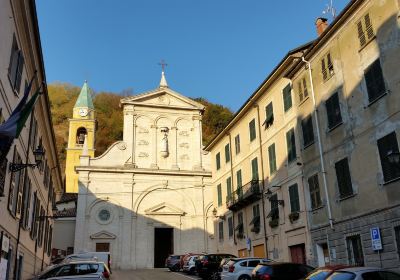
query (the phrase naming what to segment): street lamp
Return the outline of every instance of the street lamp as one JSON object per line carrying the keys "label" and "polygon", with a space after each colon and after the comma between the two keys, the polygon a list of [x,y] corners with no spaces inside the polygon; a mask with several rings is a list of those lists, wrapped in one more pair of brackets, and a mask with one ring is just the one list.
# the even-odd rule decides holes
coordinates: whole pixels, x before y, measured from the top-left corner
{"label": "street lamp", "polygon": [[33,152],[35,160],[35,163],[33,164],[12,163],[10,163],[9,170],[12,172],[16,172],[21,170],[27,167],[29,167],[33,168],[39,166],[43,160],[44,155],[45,153],[42,146],[41,145],[37,147]]}
{"label": "street lamp", "polygon": [[388,150],[387,157],[388,161],[393,164],[399,164],[400,162],[400,153],[397,151],[390,150],[389,152]]}

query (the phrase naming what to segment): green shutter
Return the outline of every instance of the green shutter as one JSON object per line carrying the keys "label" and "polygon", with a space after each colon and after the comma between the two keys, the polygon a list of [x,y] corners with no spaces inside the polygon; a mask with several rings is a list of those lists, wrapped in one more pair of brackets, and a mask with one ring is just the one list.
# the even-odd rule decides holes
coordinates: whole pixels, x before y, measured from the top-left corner
{"label": "green shutter", "polygon": [[284,106],[284,110],[285,112],[289,110],[292,106],[291,90],[291,86],[289,83],[283,90],[283,96]]}
{"label": "green shutter", "polygon": [[253,121],[250,121],[249,125],[250,141],[252,141],[256,138],[256,134],[255,119],[251,120]]}
{"label": "green shutter", "polygon": [[335,167],[336,171],[338,185],[339,189],[340,197],[345,197],[353,194],[353,192],[351,180],[349,167],[347,158],[345,158],[335,163]]}
{"label": "green shutter", "polygon": [[217,153],[216,156],[216,169],[219,170],[220,168],[220,153]]}
{"label": "green shutter", "polygon": [[286,135],[288,156],[288,162],[294,161],[297,157],[296,152],[295,137],[294,133],[294,129],[292,129],[288,131]]}
{"label": "green shutter", "polygon": [[254,158],[251,163],[252,169],[252,180],[259,180],[258,167],[258,159],[256,158]]}
{"label": "green shutter", "polygon": [[298,190],[298,186],[299,185],[295,184],[291,186],[289,186],[289,194],[290,198],[291,212],[298,212],[300,211],[300,207]]}
{"label": "green shutter", "polygon": [[274,173],[277,169],[276,164],[276,157],[275,148],[275,144],[273,144],[268,147],[269,162],[270,174]]}
{"label": "green shutter", "polygon": [[229,143],[225,145],[225,161],[228,162],[230,161],[230,148]]}
{"label": "green shutter", "polygon": [[221,184],[218,184],[217,186],[218,202],[218,206],[222,206],[222,193]]}
{"label": "green shutter", "polygon": [[230,200],[232,196],[232,190],[231,177],[228,177],[226,181],[227,191],[227,200],[231,201]]}

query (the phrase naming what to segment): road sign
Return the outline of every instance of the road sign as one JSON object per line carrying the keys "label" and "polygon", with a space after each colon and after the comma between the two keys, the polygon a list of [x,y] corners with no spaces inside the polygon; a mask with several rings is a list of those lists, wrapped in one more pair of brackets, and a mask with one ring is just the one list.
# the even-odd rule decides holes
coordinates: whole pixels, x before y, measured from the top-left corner
{"label": "road sign", "polygon": [[381,239],[380,231],[379,227],[375,227],[370,229],[371,236],[372,248],[374,251],[381,250],[383,249]]}

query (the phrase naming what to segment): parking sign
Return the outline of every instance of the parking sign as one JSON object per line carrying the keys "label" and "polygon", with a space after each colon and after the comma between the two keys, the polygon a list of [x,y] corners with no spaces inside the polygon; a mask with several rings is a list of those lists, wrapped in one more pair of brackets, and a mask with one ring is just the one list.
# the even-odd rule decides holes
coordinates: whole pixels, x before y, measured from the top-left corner
{"label": "parking sign", "polygon": [[375,227],[370,229],[371,236],[372,248],[374,251],[381,250],[383,249],[381,240],[380,231],[379,227]]}

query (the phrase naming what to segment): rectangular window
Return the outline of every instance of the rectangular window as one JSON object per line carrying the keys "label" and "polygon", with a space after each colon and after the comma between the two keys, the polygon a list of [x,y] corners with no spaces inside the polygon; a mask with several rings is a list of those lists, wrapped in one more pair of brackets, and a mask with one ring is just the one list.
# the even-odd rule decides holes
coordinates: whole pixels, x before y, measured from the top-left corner
{"label": "rectangular window", "polygon": [[249,124],[249,131],[250,137],[250,141],[253,141],[256,137],[256,132],[255,119],[252,119]]}
{"label": "rectangular window", "polygon": [[258,161],[257,157],[255,158],[251,161],[252,173],[252,180],[257,180],[257,181],[259,180],[258,167]]}
{"label": "rectangular window", "polygon": [[229,217],[228,220],[228,234],[229,238],[232,238],[233,236],[233,217]]}
{"label": "rectangular window", "polygon": [[260,209],[259,204],[255,204],[257,205],[253,205],[253,217],[250,223],[250,225],[254,225],[253,226],[251,230],[251,231],[257,233],[260,231]]}
{"label": "rectangular window", "polygon": [[315,209],[322,206],[322,203],[321,198],[319,185],[318,174],[316,174],[308,178],[309,189],[310,193],[311,207],[313,209]]}
{"label": "rectangular window", "polygon": [[29,215],[30,211],[31,193],[31,181],[28,177],[25,181],[23,195],[24,200],[22,212],[22,224],[25,230],[26,229],[28,228]]}
{"label": "rectangular window", "polygon": [[331,78],[334,74],[334,68],[332,62],[330,53],[327,53],[321,60],[321,69],[324,82],[325,81]]}
{"label": "rectangular window", "polygon": [[[25,169],[16,172],[12,172],[10,178],[10,185],[8,201],[8,207],[13,216],[20,217],[22,204],[23,181],[24,173]],[[14,146],[13,163],[20,164],[22,164],[22,160],[18,153],[16,149],[16,146]]]}
{"label": "rectangular window", "polygon": [[367,14],[362,17],[357,24],[357,28],[359,41],[360,43],[360,47],[362,47],[370,40],[374,37],[374,32],[371,20],[368,12]]}
{"label": "rectangular window", "polygon": [[300,211],[300,205],[298,189],[298,185],[296,184],[289,186],[289,195],[290,199],[291,213]]}
{"label": "rectangular window", "polygon": [[8,71],[8,76],[10,80],[12,89],[18,93],[19,93],[22,77],[24,62],[24,60],[22,52],[18,47],[18,46],[15,35],[13,38],[13,42],[11,51],[10,60]]}
{"label": "rectangular window", "polygon": [[335,128],[337,126],[342,123],[341,111],[340,109],[338,93],[336,92],[325,102],[326,110],[327,110],[328,128],[331,129]]}
{"label": "rectangular window", "polygon": [[45,216],[45,211],[43,207],[41,205],[40,212],[40,216],[38,217],[39,221],[38,236],[38,246],[41,247],[42,247],[43,241],[43,235],[44,221],[43,217]]}
{"label": "rectangular window", "polygon": [[287,112],[292,106],[291,88],[291,86],[289,83],[283,90],[283,95],[284,111]]}
{"label": "rectangular window", "polygon": [[384,180],[385,182],[389,182],[395,179],[400,178],[400,168],[399,163],[393,162],[390,161],[389,155],[399,153],[398,144],[396,134],[397,133],[393,132],[377,140],[380,159]]}
{"label": "rectangular window", "polygon": [[386,93],[386,89],[385,85],[381,66],[379,57],[378,59],[373,62],[367,69],[364,74],[368,93],[368,98],[370,103],[376,100],[380,97]]}
{"label": "rectangular window", "polygon": [[225,162],[229,162],[230,160],[230,148],[229,143],[225,145]]}
{"label": "rectangular window", "polygon": [[231,201],[232,197],[232,182],[231,177],[229,177],[226,179],[227,195],[227,201]]}
{"label": "rectangular window", "polygon": [[220,159],[220,154],[219,151],[216,155],[216,169],[219,170],[221,166]]}
{"label": "rectangular window", "polygon": [[270,202],[270,208],[271,210],[267,218],[271,218],[271,220],[275,220],[279,219],[279,209],[278,198],[277,194],[275,194],[271,196],[269,200]]}
{"label": "rectangular window", "polygon": [[296,160],[297,156],[296,151],[295,137],[294,130],[293,128],[287,132],[286,137],[287,144],[288,158],[288,162],[292,162],[292,161]]}
{"label": "rectangular window", "polygon": [[237,186],[237,194],[240,198],[241,197],[243,193],[242,186],[242,175],[241,170],[239,170],[236,172]]}
{"label": "rectangular window", "polygon": [[348,257],[348,259],[349,265],[358,266],[364,266],[364,259],[362,245],[361,239],[360,235],[353,235],[355,236],[350,236],[346,238]]}
{"label": "rectangular window", "polygon": [[236,228],[234,229],[238,231],[238,234],[237,234],[239,238],[243,238],[244,231],[243,216],[243,212],[239,212],[238,215],[238,224]]}
{"label": "rectangular window", "polygon": [[338,186],[341,199],[342,198],[349,196],[353,194],[353,190],[351,180],[350,172],[347,158],[345,158],[335,163],[335,167],[336,171]]}
{"label": "rectangular window", "polygon": [[30,145],[33,152],[36,148],[36,144],[37,130],[38,130],[37,126],[37,122],[36,117],[35,119],[33,112],[32,115],[33,120],[31,122],[30,132],[29,137]]}
{"label": "rectangular window", "polygon": [[308,92],[307,83],[305,78],[303,78],[296,84],[298,85],[298,89],[299,103],[300,103],[305,99],[308,97]]}
{"label": "rectangular window", "polygon": [[266,115],[266,119],[264,123],[265,127],[265,129],[269,128],[273,123],[274,122],[273,105],[271,101],[265,108]]}
{"label": "rectangular window", "polygon": [[53,228],[51,225],[49,231],[48,245],[47,250],[48,248],[47,253],[48,257],[49,256],[51,255],[52,247],[53,230]]}
{"label": "rectangular window", "polygon": [[224,236],[223,227],[223,222],[219,222],[219,241],[223,241],[224,237],[223,234]]}
{"label": "rectangular window", "polygon": [[268,147],[269,163],[270,174],[272,174],[277,171],[276,161],[275,144],[275,142]]}
{"label": "rectangular window", "polygon": [[[8,164],[7,158],[3,157],[5,158],[1,161],[0,162],[0,197],[4,196],[5,182],[7,172],[7,168]],[[0,154],[1,156],[1,151]]]}
{"label": "rectangular window", "polygon": [[219,208],[221,205],[222,207],[222,193],[221,184],[218,184],[217,187],[218,203]]}
{"label": "rectangular window", "polygon": [[239,134],[235,136],[235,153],[238,154],[240,153],[240,136]]}
{"label": "rectangular window", "polygon": [[314,143],[314,135],[313,128],[312,117],[311,115],[304,119],[303,119],[301,123],[303,135],[303,146],[304,148],[309,146]]}
{"label": "rectangular window", "polygon": [[29,223],[30,229],[30,235],[33,240],[36,236],[36,231],[35,229],[37,217],[37,210],[38,206],[37,205],[38,201],[37,197],[37,193],[35,190],[33,197],[32,202],[32,216],[30,219],[30,225]]}

